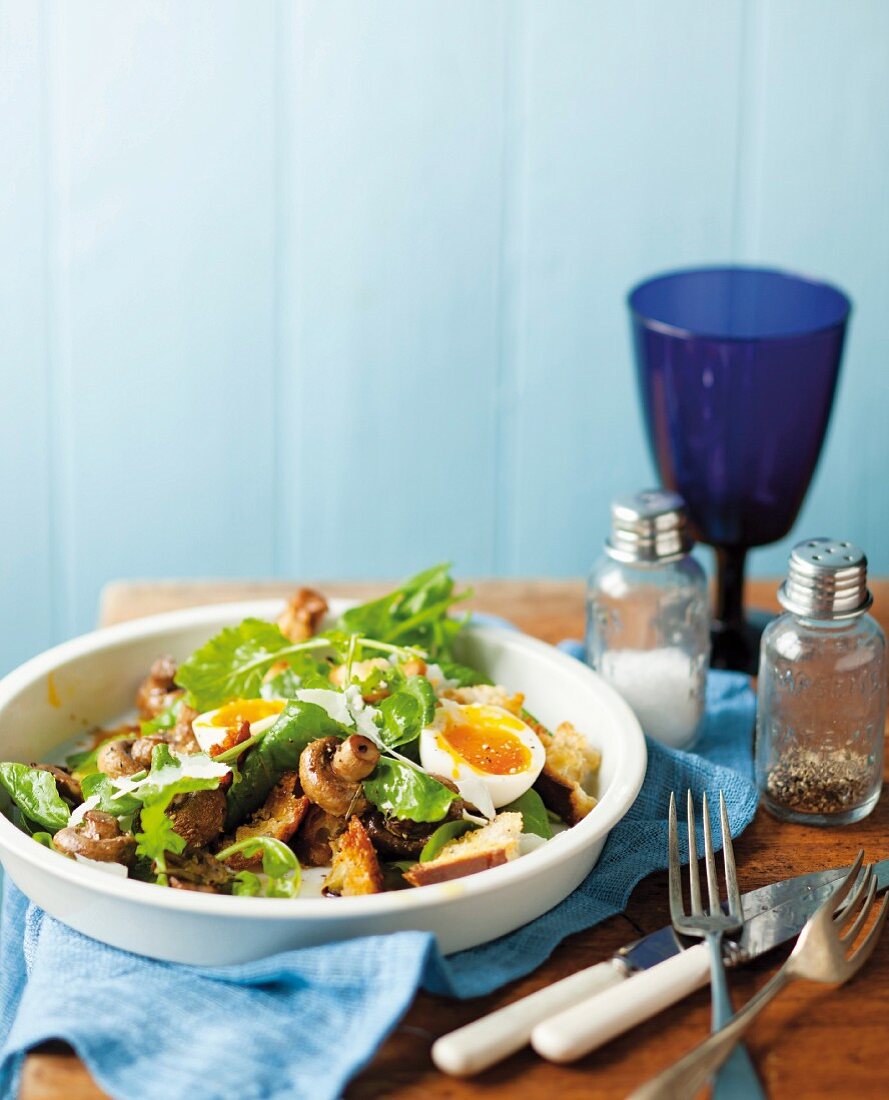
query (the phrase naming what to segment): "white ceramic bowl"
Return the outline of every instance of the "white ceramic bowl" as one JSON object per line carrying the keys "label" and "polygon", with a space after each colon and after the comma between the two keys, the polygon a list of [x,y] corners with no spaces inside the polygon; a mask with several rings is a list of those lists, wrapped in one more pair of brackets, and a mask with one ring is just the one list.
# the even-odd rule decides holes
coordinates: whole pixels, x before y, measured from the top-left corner
{"label": "white ceramic bowl", "polygon": [[[609,831],[629,810],[643,782],[647,755],[641,729],[627,704],[591,670],[546,644],[507,629],[471,625],[460,638],[460,657],[508,687],[525,693],[528,709],[548,726],[570,719],[602,753],[598,806],[580,823],[529,854],[507,864],[456,881],[367,897],[284,899],[219,896],[160,888],[151,884],[117,878],[65,858],[32,841],[0,813],[0,860],[16,885],[46,911],[81,932],[119,948],[160,959],[200,965],[219,965],[251,960],[287,949],[400,930],[431,930],[446,954],[503,936],[555,906],[584,879],[598,859]],[[91,633],[54,648],[28,662],[0,681],[0,760],[28,761],[49,757],[59,743],[93,727],[112,722],[132,708],[135,688],[156,656],[168,652],[181,660],[221,628],[250,615],[273,619],[281,608],[276,601],[201,607],[154,616]]]}

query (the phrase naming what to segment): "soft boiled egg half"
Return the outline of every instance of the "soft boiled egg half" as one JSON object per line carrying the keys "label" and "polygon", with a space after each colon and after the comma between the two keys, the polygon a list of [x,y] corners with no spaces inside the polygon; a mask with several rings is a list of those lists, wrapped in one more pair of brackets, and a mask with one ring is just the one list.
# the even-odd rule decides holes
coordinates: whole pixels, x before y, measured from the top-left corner
{"label": "soft boiled egg half", "polygon": [[463,705],[444,699],[437,709],[432,725],[422,730],[420,737],[420,756],[423,767],[429,772],[454,780],[481,780],[490,795],[495,809],[507,805],[525,793],[534,783],[545,764],[545,750],[537,734],[524,722],[503,708],[492,705]]}
{"label": "soft boiled egg half", "polygon": [[210,755],[224,747],[228,736],[237,732],[245,721],[250,725],[250,737],[262,733],[271,728],[286,705],[284,700],[235,699],[214,710],[200,714],[192,721],[192,729],[200,747],[204,752]]}

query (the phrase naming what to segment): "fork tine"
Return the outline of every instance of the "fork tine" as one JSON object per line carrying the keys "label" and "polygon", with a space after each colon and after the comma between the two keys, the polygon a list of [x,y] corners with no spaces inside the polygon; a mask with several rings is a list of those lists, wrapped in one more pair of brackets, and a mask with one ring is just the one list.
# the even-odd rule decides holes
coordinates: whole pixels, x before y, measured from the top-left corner
{"label": "fork tine", "polygon": [[671,922],[675,923],[684,916],[684,909],[682,897],[679,846],[675,795],[671,791],[668,819],[668,862],[669,896]]}
{"label": "fork tine", "polygon": [[853,944],[864,925],[871,911],[877,887],[877,881],[872,872],[872,865],[867,866],[862,886],[865,880],[869,884],[866,896],[857,917],[848,930],[841,935],[840,939],[843,944],[849,945]]}
{"label": "fork tine", "polygon": [[846,924],[850,915],[857,907],[863,892],[868,884],[868,879],[873,866],[869,864],[864,868],[864,872],[858,879],[852,892],[835,915],[833,919],[835,926],[839,928]]}
{"label": "fork tine", "polygon": [[693,915],[703,915],[703,909],[701,895],[696,839],[694,805],[692,793],[689,788],[687,795],[687,816],[688,838],[691,911]]}
{"label": "fork tine", "polygon": [[846,877],[831,897],[832,907],[835,913],[839,908],[845,897],[849,894],[857,879],[862,866],[864,855],[864,850],[859,850],[856,859]]}
{"label": "fork tine", "polygon": [[724,792],[720,790],[719,795],[724,867],[730,914],[738,919],[742,919],[743,914],[732,842]]}
{"label": "fork tine", "polygon": [[703,796],[702,807],[706,867],[710,914],[715,915],[720,912],[719,890],[711,832],[709,808],[706,791]]}
{"label": "fork tine", "polygon": [[867,960],[873,952],[886,921],[889,910],[889,893],[884,893],[879,911],[876,920],[865,938],[849,958],[848,962],[852,967],[852,973],[856,972]]}

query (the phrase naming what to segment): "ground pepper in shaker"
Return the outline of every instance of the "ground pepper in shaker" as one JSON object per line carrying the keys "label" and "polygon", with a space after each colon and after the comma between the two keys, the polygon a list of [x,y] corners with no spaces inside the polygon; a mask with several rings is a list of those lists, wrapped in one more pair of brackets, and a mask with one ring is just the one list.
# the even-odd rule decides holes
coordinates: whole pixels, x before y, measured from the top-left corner
{"label": "ground pepper in shaker", "polygon": [[705,573],[690,552],[694,542],[688,530],[684,501],[676,494],[659,488],[620,498],[612,503],[612,531],[605,545],[605,554],[592,568],[588,584],[586,659],[631,705],[646,733],[669,746],[688,748],[696,738],[704,710],[706,676],[710,642],[710,613]]}
{"label": "ground pepper in shaker", "polygon": [[787,611],[768,626],[761,641],[755,759],[757,780],[764,806],[777,817],[805,824],[826,825],[851,823],[868,815],[881,794],[887,691],[886,639],[881,628],[867,612],[873,600],[867,588],[867,560],[862,550],[849,542],[817,537],[797,544],[790,555],[788,577],[779,590],[779,600]]}

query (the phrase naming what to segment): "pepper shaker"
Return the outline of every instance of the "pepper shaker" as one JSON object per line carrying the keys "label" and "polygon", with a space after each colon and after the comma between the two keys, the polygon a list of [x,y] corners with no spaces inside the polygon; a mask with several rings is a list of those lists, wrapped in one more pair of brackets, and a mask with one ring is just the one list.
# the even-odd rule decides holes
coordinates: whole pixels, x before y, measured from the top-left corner
{"label": "pepper shaker", "polygon": [[881,627],[867,612],[873,599],[867,588],[867,560],[862,550],[849,542],[816,537],[797,544],[790,555],[788,575],[777,595],[786,612],[768,626],[761,640],[755,758],[757,781],[764,806],[778,818],[814,825],[844,824],[864,818],[875,806],[881,791],[887,692],[886,640]]}
{"label": "pepper shaker", "polygon": [[603,557],[593,566],[588,583],[586,651],[587,661],[630,703],[646,733],[669,746],[687,748],[695,741],[704,710],[706,675],[710,643],[710,617],[707,584],[703,569],[690,553],[694,544],[688,528],[685,504],[679,495],[659,488],[620,498],[612,503],[612,531],[605,545]]}

